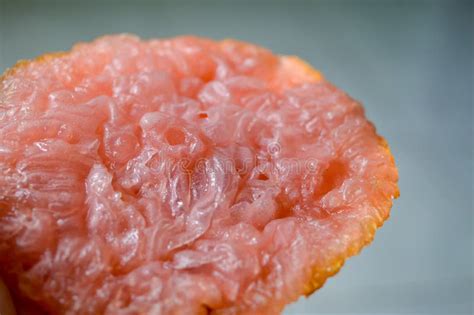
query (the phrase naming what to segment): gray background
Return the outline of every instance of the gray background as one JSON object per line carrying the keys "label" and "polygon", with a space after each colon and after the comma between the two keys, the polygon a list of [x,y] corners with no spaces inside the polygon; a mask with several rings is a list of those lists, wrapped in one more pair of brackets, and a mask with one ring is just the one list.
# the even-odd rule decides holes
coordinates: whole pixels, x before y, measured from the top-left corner
{"label": "gray background", "polygon": [[279,53],[299,55],[321,70],[329,79],[365,104],[368,116],[391,145],[400,173],[401,198],[395,202],[391,218],[377,234],[376,240],[358,256],[349,260],[338,275],[328,281],[324,288],[308,299],[302,299],[286,309],[285,314],[356,313],[472,313],[473,273],[472,141],[473,69],[473,2],[444,1],[270,1],[266,2],[218,1],[103,1],[99,2],[87,1],[16,1],[0,0],[0,71],[12,66],[17,59],[33,57],[48,51],[68,49],[75,41],[88,40],[105,33],[130,32],[145,37],[167,37],[182,34],[195,34],[217,38],[232,37],[261,44]]}

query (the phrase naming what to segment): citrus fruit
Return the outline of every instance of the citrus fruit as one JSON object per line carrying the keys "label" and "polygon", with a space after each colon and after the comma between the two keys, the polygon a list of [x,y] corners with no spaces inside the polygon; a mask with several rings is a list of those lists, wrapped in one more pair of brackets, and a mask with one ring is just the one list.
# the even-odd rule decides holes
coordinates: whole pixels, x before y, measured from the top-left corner
{"label": "citrus fruit", "polygon": [[387,145],[364,115],[362,106],[297,57],[278,56],[259,46],[233,40],[216,41],[194,37],[143,41],[131,35],[105,36],[92,42],[78,44],[70,52],[48,55],[17,65],[2,76],[0,91],[0,272],[17,298],[49,314],[276,314],[289,303],[314,291],[339,269],[347,257],[355,254],[371,240],[377,227],[388,217],[393,198],[398,195],[396,166]]}

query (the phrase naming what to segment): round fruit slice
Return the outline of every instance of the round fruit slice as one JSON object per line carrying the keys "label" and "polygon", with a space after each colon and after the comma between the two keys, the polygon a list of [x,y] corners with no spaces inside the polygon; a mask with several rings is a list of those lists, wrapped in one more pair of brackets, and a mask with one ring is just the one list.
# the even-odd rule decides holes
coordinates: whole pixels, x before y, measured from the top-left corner
{"label": "round fruit slice", "polygon": [[318,72],[296,57],[278,56],[261,47],[232,40],[218,42],[194,37],[144,41],[129,35],[103,37],[93,42],[76,45],[71,52],[45,56],[33,61],[20,63],[1,77],[0,96],[0,274],[6,280],[16,299],[52,314],[276,314],[301,295],[311,293],[339,269],[347,257],[355,254],[372,239],[376,229],[388,217],[393,198],[398,196],[397,171],[387,145],[364,115],[361,105],[325,80]]}

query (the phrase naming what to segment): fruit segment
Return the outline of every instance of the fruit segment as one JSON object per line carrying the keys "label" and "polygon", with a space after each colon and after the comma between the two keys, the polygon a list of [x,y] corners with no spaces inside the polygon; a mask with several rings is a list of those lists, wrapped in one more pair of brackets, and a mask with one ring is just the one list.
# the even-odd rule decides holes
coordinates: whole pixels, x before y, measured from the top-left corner
{"label": "fruit segment", "polygon": [[358,253],[373,237],[376,229],[388,218],[393,198],[398,197],[397,170],[387,145],[367,119],[359,103],[324,79],[321,74],[296,57],[278,56],[259,46],[233,40],[217,41],[195,37],[183,37],[144,41],[130,35],[115,35],[76,45],[71,51],[21,63],[3,75],[0,80],[0,272],[17,299],[49,314],[279,314],[285,305],[317,289],[342,266],[345,258]]}

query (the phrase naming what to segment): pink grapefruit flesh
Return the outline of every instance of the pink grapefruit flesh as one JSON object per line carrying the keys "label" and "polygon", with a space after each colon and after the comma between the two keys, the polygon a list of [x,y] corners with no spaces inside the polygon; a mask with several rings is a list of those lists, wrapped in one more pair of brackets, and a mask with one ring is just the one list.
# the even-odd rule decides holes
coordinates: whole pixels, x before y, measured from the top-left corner
{"label": "pink grapefruit flesh", "polygon": [[71,52],[45,56],[33,61],[21,63],[0,77],[0,276],[6,279],[16,299],[52,314],[277,314],[289,303],[318,289],[329,276],[337,272],[347,257],[358,253],[388,216],[393,198],[398,197],[397,170],[387,145],[364,115],[362,106],[323,78],[318,72],[296,57],[278,56],[261,47],[232,40],[218,42],[195,37],[143,41],[129,34],[105,37],[75,46]]}

